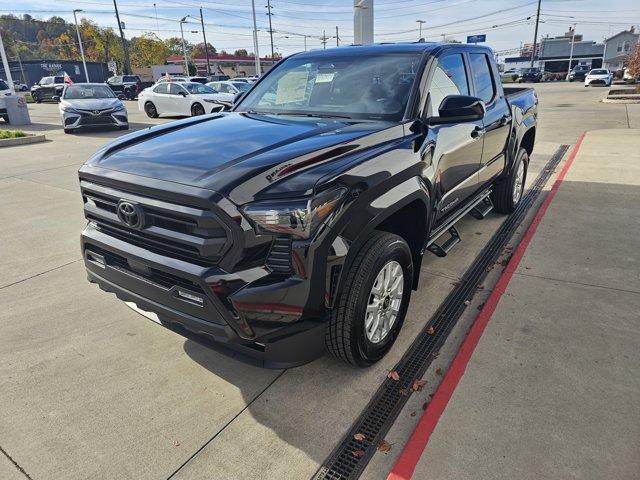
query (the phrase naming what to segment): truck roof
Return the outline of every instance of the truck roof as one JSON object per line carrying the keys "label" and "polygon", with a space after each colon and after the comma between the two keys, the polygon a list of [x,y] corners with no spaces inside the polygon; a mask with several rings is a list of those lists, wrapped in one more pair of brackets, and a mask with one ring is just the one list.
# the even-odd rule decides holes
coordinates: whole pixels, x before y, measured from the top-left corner
{"label": "truck roof", "polygon": [[363,53],[367,54],[376,53],[423,53],[435,50],[444,47],[453,47],[465,50],[477,50],[481,49],[491,53],[490,48],[485,46],[470,44],[447,43],[439,42],[412,42],[410,43],[383,43],[363,45],[354,45],[302,52],[294,55],[297,57],[304,56],[318,56],[336,54],[340,55],[359,54]]}

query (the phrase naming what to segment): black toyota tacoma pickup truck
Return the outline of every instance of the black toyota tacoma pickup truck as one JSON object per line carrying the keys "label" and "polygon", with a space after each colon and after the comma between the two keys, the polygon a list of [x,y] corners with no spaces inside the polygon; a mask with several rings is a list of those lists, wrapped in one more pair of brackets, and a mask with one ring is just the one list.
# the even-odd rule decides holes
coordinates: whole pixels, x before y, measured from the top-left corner
{"label": "black toyota tacoma pickup truck", "polygon": [[491,49],[472,45],[418,43],[345,47],[297,54],[282,60],[254,85],[232,111],[171,122],[129,134],[103,147],[78,171],[87,224],[80,241],[89,280],[167,327],[195,338],[205,337],[258,357],[264,366],[279,367],[301,364],[320,356],[325,349],[348,363],[364,367],[380,359],[391,347],[403,323],[412,290],[417,288],[424,252],[446,256],[460,239],[454,226],[466,213],[482,219],[490,210],[511,213],[521,199],[536,132],[537,99],[533,89],[503,89]]}

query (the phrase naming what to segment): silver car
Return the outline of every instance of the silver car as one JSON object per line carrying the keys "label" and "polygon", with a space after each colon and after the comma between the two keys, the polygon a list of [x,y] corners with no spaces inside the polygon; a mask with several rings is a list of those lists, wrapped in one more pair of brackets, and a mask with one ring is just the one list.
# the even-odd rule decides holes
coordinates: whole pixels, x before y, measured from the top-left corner
{"label": "silver car", "polygon": [[56,98],[59,102],[59,108],[62,118],[64,133],[71,133],[77,129],[84,127],[110,126],[125,130],[129,129],[128,116],[126,108],[119,97],[107,85],[98,83],[77,83],[65,86],[60,98]]}

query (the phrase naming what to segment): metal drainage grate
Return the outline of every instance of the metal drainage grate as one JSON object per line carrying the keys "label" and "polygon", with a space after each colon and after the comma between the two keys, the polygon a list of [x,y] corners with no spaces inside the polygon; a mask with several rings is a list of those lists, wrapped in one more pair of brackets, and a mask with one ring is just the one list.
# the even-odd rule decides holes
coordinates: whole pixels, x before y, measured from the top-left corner
{"label": "metal drainage grate", "polygon": [[[482,283],[490,268],[495,263],[515,231],[523,220],[568,149],[569,145],[561,145],[547,163],[523,198],[515,212],[508,216],[462,277],[460,284],[451,291],[399,362],[394,369],[400,374],[400,382],[386,379],[378,389],[365,409],[356,420],[338,446],[334,450],[313,477],[314,480],[341,480],[358,478],[376,451],[378,441],[387,433],[410,396],[401,394],[399,390],[410,388],[413,381],[422,377],[467,306],[466,301],[472,299],[477,289],[477,285]],[[353,438],[356,433],[363,433],[367,438],[360,443]],[[428,326],[434,327],[435,335],[427,334]],[[359,459],[352,453],[358,451],[365,451]]]}

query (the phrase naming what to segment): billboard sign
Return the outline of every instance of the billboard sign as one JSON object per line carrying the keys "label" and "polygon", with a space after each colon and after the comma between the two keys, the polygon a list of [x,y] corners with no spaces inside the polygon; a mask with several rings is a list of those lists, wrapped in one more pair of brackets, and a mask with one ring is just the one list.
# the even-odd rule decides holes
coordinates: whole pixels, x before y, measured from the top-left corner
{"label": "billboard sign", "polygon": [[486,34],[477,34],[479,35],[475,35],[467,36],[467,43],[479,43],[486,42]]}

